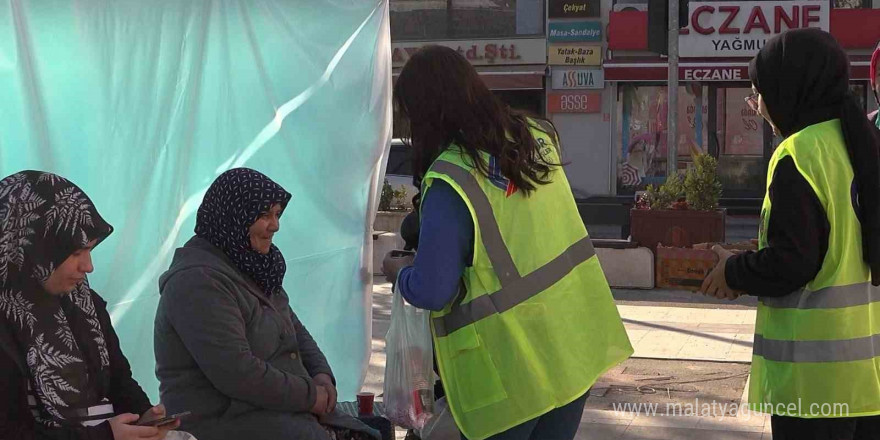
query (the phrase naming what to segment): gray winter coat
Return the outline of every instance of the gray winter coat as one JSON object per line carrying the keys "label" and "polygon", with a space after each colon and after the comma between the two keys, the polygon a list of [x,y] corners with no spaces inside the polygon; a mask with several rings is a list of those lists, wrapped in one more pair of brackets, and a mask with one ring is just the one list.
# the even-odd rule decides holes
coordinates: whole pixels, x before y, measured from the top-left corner
{"label": "gray winter coat", "polygon": [[337,414],[322,417],[320,422],[309,412],[316,402],[316,388],[311,378],[320,373],[332,374],[330,366],[316,343],[289,306],[288,297],[283,291],[268,298],[254,282],[240,272],[220,250],[204,239],[194,237],[184,247],[177,250],[170,268],[159,280],[161,297],[155,321],[154,344],[161,398],[170,414],[191,410],[193,415],[184,421],[182,428],[202,440],[245,439],[250,440],[275,439],[329,440],[321,424],[363,431],[379,438],[377,433],[353,418]]}

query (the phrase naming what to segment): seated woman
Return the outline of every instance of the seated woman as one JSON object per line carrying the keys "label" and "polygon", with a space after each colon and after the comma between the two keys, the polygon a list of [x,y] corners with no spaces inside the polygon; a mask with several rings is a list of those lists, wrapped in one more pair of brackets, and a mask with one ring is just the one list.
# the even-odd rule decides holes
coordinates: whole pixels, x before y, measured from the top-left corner
{"label": "seated woman", "polygon": [[0,180],[0,438],[8,440],[43,439],[83,439],[97,440],[162,439],[177,423],[159,428],[135,425],[138,421],[165,417],[163,406],[152,407],[146,395],[132,376],[129,364],[122,352],[103,299],[89,287],[85,275],[93,271],[91,251],[113,232],[81,189],[60,176],[36,171],[24,171]]}
{"label": "seated woman", "polygon": [[294,439],[309,440],[378,438],[378,434],[355,419],[335,413],[336,399],[335,381],[330,366],[316,343],[291,309],[282,284],[286,269],[284,257],[271,240],[279,228],[279,220],[291,197],[282,187],[257,171],[241,168],[225,172],[211,185],[198,211],[194,237],[176,252],[170,268],[159,280],[161,297],[155,323],[154,344],[162,400],[172,412],[191,411],[194,416],[184,421],[187,430],[198,437],[208,439]]}

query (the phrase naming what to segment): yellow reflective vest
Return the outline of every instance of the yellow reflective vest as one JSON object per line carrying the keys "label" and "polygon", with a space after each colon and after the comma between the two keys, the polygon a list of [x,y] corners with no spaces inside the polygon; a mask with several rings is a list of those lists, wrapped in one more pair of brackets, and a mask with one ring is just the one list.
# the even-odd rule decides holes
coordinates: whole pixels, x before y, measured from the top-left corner
{"label": "yellow reflective vest", "polygon": [[[556,166],[550,174],[550,183],[539,187],[527,197],[502,175],[494,159],[484,154],[490,176],[483,175],[454,144],[437,159],[423,180],[423,195],[429,193],[433,181],[440,179],[452,186],[465,201],[473,218],[475,234],[473,265],[464,271],[461,294],[441,312],[432,313],[432,328],[438,365],[452,413],[462,433],[472,440],[479,440],[500,433],[569,403],[584,395],[602,373],[629,357],[633,352],[601,267],[579,213],[563,169]],[[561,163],[553,137],[534,123],[531,131],[548,163]]]}
{"label": "yellow reflective vest", "polygon": [[767,247],[766,231],[772,211],[769,190],[776,166],[782,158],[791,157],[800,173],[810,185],[824,208],[830,227],[828,249],[819,274],[803,290],[778,298],[762,298],[758,306],[749,394],[750,409],[777,415],[808,418],[880,415],[880,290],[871,285],[870,269],[863,259],[861,228],[854,206],[854,174],[843,136],[839,119],[809,126],[785,140],[776,151],[770,163],[768,177],[768,195],[764,201],[759,239],[760,248]]}

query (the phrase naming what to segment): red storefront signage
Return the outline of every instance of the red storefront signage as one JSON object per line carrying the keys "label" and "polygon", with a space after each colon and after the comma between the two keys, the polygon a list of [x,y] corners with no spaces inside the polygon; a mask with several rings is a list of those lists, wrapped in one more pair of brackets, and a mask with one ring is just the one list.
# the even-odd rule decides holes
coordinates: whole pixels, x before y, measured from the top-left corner
{"label": "red storefront signage", "polygon": [[[873,49],[880,37],[880,28],[877,24],[880,20],[880,9],[831,9],[830,14],[830,31],[845,49]],[[643,11],[624,11],[616,12],[612,11],[610,15],[607,35],[609,43],[608,48],[612,50],[647,50],[647,13]],[[770,16],[764,16],[771,30],[775,30],[775,18],[771,12]],[[802,24],[803,19],[802,11],[799,11],[798,21]],[[701,16],[699,23],[704,27],[708,25]],[[760,18],[754,18],[762,28],[760,32],[764,32]],[[784,4],[789,2],[767,3],[772,6]],[[781,24],[786,24],[786,19],[780,16]],[[758,32],[758,28],[751,26],[750,31]],[[727,28],[738,26],[728,23]],[[793,21],[794,16],[786,16]],[[722,16],[722,25],[726,17]],[[751,13],[745,16],[748,20]],[[788,13],[793,15],[793,10]]]}
{"label": "red storefront signage", "polygon": [[601,93],[593,92],[566,92],[564,93],[552,93],[548,94],[548,113],[601,113]]}
{"label": "red storefront signage", "polygon": [[[686,61],[679,65],[679,80],[689,82],[708,82],[715,81],[738,82],[749,82],[748,61],[740,59],[723,62],[700,62]],[[613,82],[620,81],[666,81],[668,77],[668,67],[666,63],[659,60],[643,62],[639,60],[623,61],[606,61],[603,68],[605,81]],[[869,78],[869,55],[860,56],[850,56],[851,80],[865,80]]]}
{"label": "red storefront signage", "polygon": [[747,66],[727,66],[721,67],[705,66],[703,67],[680,67],[679,72],[680,80],[687,81],[740,81],[749,80]]}
{"label": "red storefront signage", "polygon": [[739,57],[754,56],[763,46],[767,40],[790,29],[813,27],[828,31],[830,27],[829,11],[830,7],[829,2],[805,1],[765,2],[728,2],[691,2],[689,26],[681,31],[679,42],[680,56],[685,57]]}
{"label": "red storefront signage", "polygon": [[[717,7],[711,4],[698,3],[691,13],[690,20],[690,28],[701,35],[726,34],[748,34],[757,29],[765,34],[778,34],[790,29],[813,27],[821,27],[822,23],[821,12],[826,3],[811,1],[813,2],[792,2],[788,5],[764,5],[746,2],[742,5],[723,4]],[[684,29],[683,34],[688,34],[690,29]],[[743,28],[739,27],[737,23],[744,23]]]}

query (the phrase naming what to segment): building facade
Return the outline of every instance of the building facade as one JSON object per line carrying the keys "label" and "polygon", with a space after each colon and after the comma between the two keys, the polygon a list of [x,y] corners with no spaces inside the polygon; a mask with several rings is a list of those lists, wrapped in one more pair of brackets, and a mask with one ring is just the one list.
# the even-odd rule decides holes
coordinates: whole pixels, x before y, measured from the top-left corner
{"label": "building facade", "polygon": [[443,45],[456,49],[474,65],[487,85],[503,100],[513,106],[543,115],[545,92],[544,82],[546,66],[546,42],[545,38],[546,6],[543,0],[390,0],[392,51],[392,60],[395,76],[405,63],[410,53],[427,44]]}
{"label": "building facade", "polygon": [[[869,85],[869,65],[871,52],[880,38],[880,11],[865,1],[783,1],[690,2],[688,26],[681,31],[679,38],[679,76],[677,134],[678,168],[685,169],[691,161],[691,152],[708,153],[717,158],[725,199],[760,199],[765,191],[767,167],[772,152],[782,139],[774,137],[769,125],[746,104],[745,98],[752,93],[748,72],[748,63],[768,39],[790,28],[815,27],[831,32],[850,54],[852,89],[867,111],[876,107]],[[580,128],[580,133],[571,132],[569,144],[589,130],[610,130],[609,154],[611,161],[608,168],[584,170],[594,178],[582,189],[590,195],[630,196],[649,185],[665,182],[667,166],[667,89],[668,67],[665,57],[647,52],[647,2],[609,1],[607,47],[603,63],[604,97],[612,102],[603,118],[611,123]]]}
{"label": "building facade", "polygon": [[[667,155],[667,60],[648,51],[647,0],[390,0],[394,71],[398,72],[413,51],[427,44],[440,44],[455,48],[473,63],[488,86],[509,105],[551,118],[561,135],[569,180],[578,199],[605,198],[627,199],[647,185],[665,182]],[[719,172],[727,199],[757,199],[763,196],[768,160],[781,139],[775,139],[768,125],[743,100],[751,93],[747,64],[767,39],[790,28],[817,27],[831,32],[848,51],[851,61],[852,88],[868,110],[876,107],[868,82],[870,54],[880,38],[880,0],[864,0],[773,0],[769,1],[690,1],[688,27],[681,31],[679,47],[678,134],[679,169],[687,168],[692,152],[706,152],[719,159]]]}

